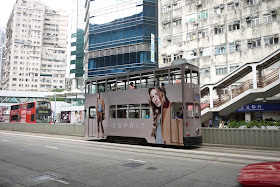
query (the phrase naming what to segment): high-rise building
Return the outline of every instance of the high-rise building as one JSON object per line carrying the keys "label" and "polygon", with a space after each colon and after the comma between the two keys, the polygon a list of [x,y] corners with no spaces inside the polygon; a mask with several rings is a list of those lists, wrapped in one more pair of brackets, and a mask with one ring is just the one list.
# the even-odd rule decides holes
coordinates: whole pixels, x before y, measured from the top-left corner
{"label": "high-rise building", "polygon": [[[237,68],[249,62],[259,61],[273,52],[280,47],[279,41],[280,25],[280,10],[279,1],[245,0],[230,0],[226,1],[222,0],[178,0],[174,1],[166,0],[159,0],[159,35],[161,42],[159,49],[160,56],[159,65],[161,67],[170,65],[173,60],[183,58],[192,63],[200,67],[201,79],[201,84],[216,82],[232,72]],[[279,63],[270,68],[279,67]]]}
{"label": "high-rise building", "polygon": [[84,34],[85,24],[84,20],[85,14],[85,8],[84,10],[85,2],[87,0],[72,0],[72,19],[71,24],[72,22],[71,29],[71,52],[70,71],[70,75],[69,77],[71,81],[72,89],[75,88],[82,89],[84,86],[83,76],[84,76],[83,64],[84,52]]}
{"label": "high-rise building", "polygon": [[6,58],[3,69],[3,90],[26,91],[49,91],[55,89],[65,89],[66,55],[67,35],[67,15],[65,11],[53,9],[38,1],[24,0],[17,0],[7,23],[6,36],[6,43],[5,58]]}
{"label": "high-rise building", "polygon": [[4,54],[5,52],[5,30],[7,30],[3,27],[0,27],[0,87],[2,90],[2,85],[1,85],[3,74],[3,70],[2,72],[3,66],[3,65],[5,58]]}
{"label": "high-rise building", "polygon": [[117,74],[132,71],[146,69],[157,66],[157,0],[124,0],[120,1],[104,0],[96,0],[94,1],[86,0],[86,21],[85,50],[86,52],[84,62],[85,73],[87,77],[92,77]]}

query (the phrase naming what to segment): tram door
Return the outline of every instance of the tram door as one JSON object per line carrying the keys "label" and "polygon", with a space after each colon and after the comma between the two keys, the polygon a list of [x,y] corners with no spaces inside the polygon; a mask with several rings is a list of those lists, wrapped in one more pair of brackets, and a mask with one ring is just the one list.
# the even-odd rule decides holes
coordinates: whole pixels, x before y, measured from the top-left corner
{"label": "tram door", "polygon": [[95,106],[90,106],[89,109],[88,127],[88,136],[91,137],[95,137],[97,133],[96,116],[96,110]]}
{"label": "tram door", "polygon": [[179,102],[177,103],[172,103],[171,106],[171,126],[170,130],[171,142],[173,144],[183,144],[183,109],[182,111],[183,106],[181,102],[180,104]]}

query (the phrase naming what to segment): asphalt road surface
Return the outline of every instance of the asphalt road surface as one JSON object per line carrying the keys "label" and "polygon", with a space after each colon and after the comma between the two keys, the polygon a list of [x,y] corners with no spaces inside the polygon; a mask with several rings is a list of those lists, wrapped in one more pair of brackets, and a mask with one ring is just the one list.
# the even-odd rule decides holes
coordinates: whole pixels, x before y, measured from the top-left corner
{"label": "asphalt road surface", "polygon": [[80,187],[89,186],[162,186],[194,186],[201,187],[206,186],[221,187],[237,185],[236,180],[238,172],[241,168],[250,163],[269,161],[280,160],[280,151],[264,150],[242,149],[229,148],[205,146],[195,148],[181,149],[146,146],[107,143],[96,141],[88,141],[82,138],[50,135],[36,134],[5,131],[0,131],[0,187],[13,186],[68,186]]}

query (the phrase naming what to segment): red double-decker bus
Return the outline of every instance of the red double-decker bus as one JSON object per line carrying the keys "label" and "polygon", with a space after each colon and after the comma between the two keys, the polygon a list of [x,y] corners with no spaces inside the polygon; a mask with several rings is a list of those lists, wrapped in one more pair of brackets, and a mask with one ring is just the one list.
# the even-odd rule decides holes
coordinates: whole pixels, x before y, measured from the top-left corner
{"label": "red double-decker bus", "polygon": [[50,123],[52,122],[52,118],[51,103],[48,101],[35,101],[33,102],[25,103],[14,105],[11,106],[10,115],[10,122],[30,123]]}

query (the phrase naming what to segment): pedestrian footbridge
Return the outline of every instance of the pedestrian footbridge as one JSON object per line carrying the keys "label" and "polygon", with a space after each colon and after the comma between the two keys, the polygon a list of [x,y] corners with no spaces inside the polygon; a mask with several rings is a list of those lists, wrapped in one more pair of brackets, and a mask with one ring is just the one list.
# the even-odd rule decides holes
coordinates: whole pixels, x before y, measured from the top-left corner
{"label": "pedestrian footbridge", "polygon": [[[256,62],[247,63],[237,69],[229,75],[217,82],[212,84],[207,84],[201,87],[201,109],[202,123],[212,118],[214,113],[219,116],[224,116],[229,114],[235,111],[245,105],[250,103],[254,101],[258,98],[265,98],[274,96],[280,92],[280,70],[279,66],[272,68],[274,64],[280,61],[280,48],[260,61]],[[237,84],[237,82],[240,84],[233,89],[230,89],[227,93],[223,94],[219,94],[221,90]],[[212,93],[216,91],[217,94]]]}

